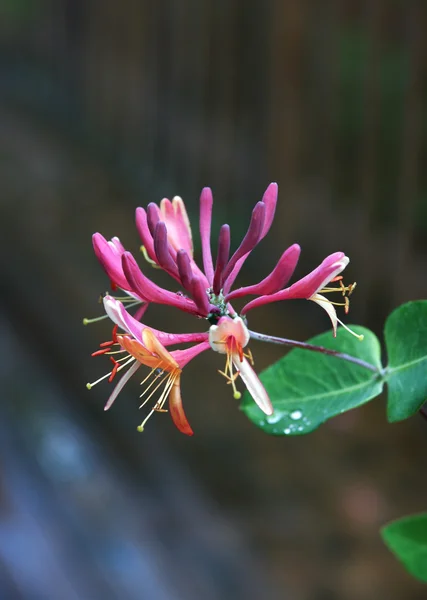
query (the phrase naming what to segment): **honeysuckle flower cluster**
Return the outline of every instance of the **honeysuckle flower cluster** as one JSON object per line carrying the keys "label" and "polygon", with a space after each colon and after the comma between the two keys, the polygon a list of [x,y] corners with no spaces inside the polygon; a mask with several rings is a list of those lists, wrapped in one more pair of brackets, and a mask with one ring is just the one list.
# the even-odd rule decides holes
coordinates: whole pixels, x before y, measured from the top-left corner
{"label": "honeysuckle flower cluster", "polygon": [[[257,284],[233,289],[236,278],[249,255],[269,231],[274,219],[278,192],[277,184],[272,182],[254,208],[247,232],[237,249],[231,254],[230,226],[224,223],[219,231],[215,263],[211,251],[212,193],[208,187],[201,191],[199,224],[203,269],[195,263],[191,228],[184,203],[180,197],[162,200],[159,206],[154,203],[136,210],[136,226],[142,242],[141,250],[148,264],[167,272],[178,284],[180,291],[170,291],[158,286],[144,273],[131,253],[127,251],[116,236],[108,241],[98,232],[93,235],[94,252],[110,280],[113,291],[119,288],[125,293],[121,298],[106,294],[103,301],[106,314],[114,324],[111,340],[102,343],[94,355],[107,355],[112,363],[112,370],[95,382],[87,385],[89,389],[103,379],[113,380],[124,371],[107,401],[106,410],[110,407],[129,379],[144,365],[150,369],[142,382],[141,407],[150,404],[150,411],[138,428],[141,432],[153,412],[167,412],[166,405],[177,428],[188,436],[193,434],[183,408],[180,387],[182,370],[190,361],[204,351],[210,350],[226,356],[224,370],[219,371],[231,388],[235,399],[242,397],[236,381],[240,378],[256,403],[265,414],[270,415],[274,412],[268,394],[253,368],[254,360],[248,346],[251,336],[247,323],[247,314],[255,308],[269,303],[293,299],[308,299],[320,305],[330,317],[335,336],[339,322],[334,305],[342,305],[348,313],[349,297],[355,284],[345,286],[340,275],[350,261],[342,251],[327,256],[320,265],[305,277],[286,287],[295,270],[300,254],[300,245],[294,244],[285,250],[270,274]],[[155,329],[141,321],[150,303],[164,304],[206,320],[206,332],[173,334]],[[238,314],[232,306],[232,300],[252,296]],[[342,296],[342,302],[331,302],[324,294],[339,292]],[[180,344],[191,344],[189,348],[168,350]],[[140,305],[134,316],[130,314],[129,307]]]}

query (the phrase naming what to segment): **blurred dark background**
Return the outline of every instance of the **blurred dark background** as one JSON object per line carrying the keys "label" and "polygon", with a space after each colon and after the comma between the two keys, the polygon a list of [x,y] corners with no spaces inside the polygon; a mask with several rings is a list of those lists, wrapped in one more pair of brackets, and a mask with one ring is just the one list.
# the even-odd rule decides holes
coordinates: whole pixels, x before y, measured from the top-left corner
{"label": "blurred dark background", "polygon": [[[252,208],[270,181],[279,181],[279,207],[273,230],[241,273],[241,283],[257,282],[270,270],[285,246],[297,241],[304,247],[297,275],[302,276],[331,252],[342,249],[352,258],[345,280],[359,282],[348,321],[365,324],[380,335],[386,314],[404,300],[426,297],[427,175],[423,166],[426,156],[426,5],[424,1],[286,0],[0,0],[0,13],[1,333],[2,407],[0,425],[0,600],[142,599],[153,600],[425,600],[426,589],[408,576],[380,542],[378,527],[404,514],[425,509],[427,424],[418,416],[403,424],[387,425],[384,398],[331,421],[307,437],[268,438],[246,421],[216,371],[223,363],[210,353],[201,356],[183,373],[184,404],[196,436],[187,439],[174,428],[168,416],[154,416],[144,434],[138,434],[137,385],[132,381],[108,415],[102,409],[110,389],[105,382],[88,393],[84,384],[105,373],[105,362],[89,355],[110,333],[106,321],[84,329],[80,319],[101,313],[97,300],[109,284],[92,253],[90,234],[117,235],[135,253],[140,245],[133,222],[134,207],[178,194],[186,201],[197,240],[198,193],[205,184],[213,188],[216,201],[214,231],[226,220],[232,226],[234,248],[246,228]],[[330,327],[326,315],[313,303],[276,304],[252,313],[253,329],[303,340]],[[158,308],[147,313],[151,323],[167,330],[188,331],[194,324],[172,310]],[[252,344],[258,370],[283,354],[281,349]]]}

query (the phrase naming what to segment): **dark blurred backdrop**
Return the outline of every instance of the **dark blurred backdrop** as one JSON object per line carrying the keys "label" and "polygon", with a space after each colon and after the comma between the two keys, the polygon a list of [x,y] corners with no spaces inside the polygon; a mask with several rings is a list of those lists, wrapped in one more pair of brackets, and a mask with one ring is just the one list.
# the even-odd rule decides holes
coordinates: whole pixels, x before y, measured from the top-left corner
{"label": "dark blurred backdrop", "polygon": [[[386,314],[404,300],[426,297],[427,178],[423,166],[426,156],[426,5],[424,1],[276,0],[0,0],[0,133],[2,294],[0,307],[2,398],[0,429],[0,599],[51,600],[256,600],[424,600],[425,588],[411,579],[382,545],[377,529],[389,519],[425,509],[427,424],[416,417],[402,424],[386,425],[384,399],[335,419],[307,437],[268,438],[246,421],[215,371],[223,364],[207,352],[184,371],[183,400],[196,436],[182,437],[167,417],[153,417],[144,434],[138,434],[137,386],[132,382],[108,415],[102,409],[109,392],[107,382],[88,392],[84,385],[104,373],[105,363],[89,355],[110,331],[105,321],[84,329],[80,319],[100,313],[99,296],[109,285],[92,252],[90,234],[117,235],[134,252],[139,244],[133,221],[134,207],[181,194],[194,221],[201,187],[211,185],[215,198],[215,232],[223,221],[231,223],[234,246],[245,231],[252,208],[270,181],[279,182],[279,208],[272,232],[242,272],[241,283],[257,282],[271,269],[284,247],[298,241],[304,248],[297,275],[303,275],[331,252],[342,249],[352,258],[345,280],[359,282],[348,321],[365,324],[380,335]],[[250,325],[258,330],[303,340],[331,326],[316,305],[296,302],[255,310]],[[149,311],[150,322],[166,330],[185,331],[193,325],[174,311],[162,308]],[[281,355],[281,349],[252,345],[259,370]]]}

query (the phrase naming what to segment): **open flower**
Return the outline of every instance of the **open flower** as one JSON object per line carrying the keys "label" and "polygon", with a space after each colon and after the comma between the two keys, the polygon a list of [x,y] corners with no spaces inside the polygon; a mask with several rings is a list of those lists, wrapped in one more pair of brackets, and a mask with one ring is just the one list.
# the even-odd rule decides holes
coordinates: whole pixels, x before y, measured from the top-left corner
{"label": "open flower", "polygon": [[[297,243],[286,249],[269,275],[255,285],[232,289],[237,276],[248,256],[269,231],[273,221],[277,201],[278,185],[273,183],[268,186],[261,201],[255,205],[247,232],[237,249],[231,254],[230,227],[226,224],[220,227],[215,264],[211,252],[212,194],[210,188],[203,188],[200,199],[200,229],[203,269],[198,266],[194,258],[191,227],[182,198],[163,199],[159,206],[151,202],[146,209],[136,209],[136,225],[143,244],[142,250],[149,263],[167,272],[179,285],[181,291],[173,292],[157,285],[141,270],[133,255],[125,249],[116,237],[108,242],[99,232],[93,235],[93,243],[96,255],[112,283],[112,287],[123,289],[133,302],[142,302],[145,308],[151,303],[165,304],[204,319],[209,323],[208,329],[205,333],[171,334],[154,329],[140,322],[141,313],[132,317],[119,300],[107,295],[104,299],[105,312],[124,333],[112,340],[125,355],[121,364],[131,366],[117,385],[107,404],[107,409],[128,380],[142,364],[151,367],[150,378],[161,372],[165,382],[162,394],[151,412],[161,410],[168,398],[172,418],[179,429],[188,434],[192,431],[183,412],[179,387],[182,368],[196,355],[210,348],[226,357],[225,371],[220,371],[232,388],[234,397],[241,398],[235,382],[239,376],[258,405],[266,414],[272,414],[273,408],[265,390],[253,369],[253,358],[247,347],[251,336],[246,324],[246,314],[254,308],[277,301],[295,299],[308,299],[320,305],[330,317],[335,336],[339,320],[334,306],[341,305],[348,311],[349,297],[356,285],[345,286],[340,275],[350,261],[342,251],[331,254],[313,271],[287,288],[301,254]],[[230,302],[248,296],[256,296],[244,305],[239,316]],[[165,347],[186,342],[196,344],[190,348],[168,352]],[[342,296],[342,302],[332,302],[324,295],[336,292]],[[112,350],[108,344],[94,354],[111,354]],[[122,366],[115,367],[106,377],[112,379]],[[152,396],[152,390],[144,403]]]}
{"label": "open flower", "polygon": [[[184,366],[200,353],[209,348],[208,334],[170,334],[145,326],[132,317],[126,310],[121,302],[108,295],[104,297],[104,309],[115,324],[111,341],[100,343],[100,349],[93,353],[93,356],[102,355],[108,356],[113,364],[112,370],[96,381],[86,385],[89,389],[107,377],[111,383],[119,371],[128,367],[127,371],[118,381],[105,406],[105,410],[109,409],[125,385],[143,364],[151,369],[140,384],[146,386],[139,398],[143,399],[140,409],[144,406],[155,396],[156,400],[151,411],[138,428],[142,432],[146,422],[154,412],[165,412],[164,405],[169,399],[169,408],[173,421],[179,430],[188,435],[193,434],[183,409],[180,388],[181,373]],[[168,351],[164,346],[195,341],[194,346],[185,350]],[[117,334],[119,326],[125,333]]]}

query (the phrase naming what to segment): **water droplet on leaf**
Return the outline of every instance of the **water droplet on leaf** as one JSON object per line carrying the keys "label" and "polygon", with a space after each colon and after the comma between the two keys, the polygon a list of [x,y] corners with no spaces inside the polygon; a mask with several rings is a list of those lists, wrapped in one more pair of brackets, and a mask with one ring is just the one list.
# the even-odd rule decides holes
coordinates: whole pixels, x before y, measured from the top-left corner
{"label": "water droplet on leaf", "polygon": [[274,424],[281,420],[282,416],[283,416],[278,410],[274,411],[272,415],[268,415],[266,419],[269,424]]}

